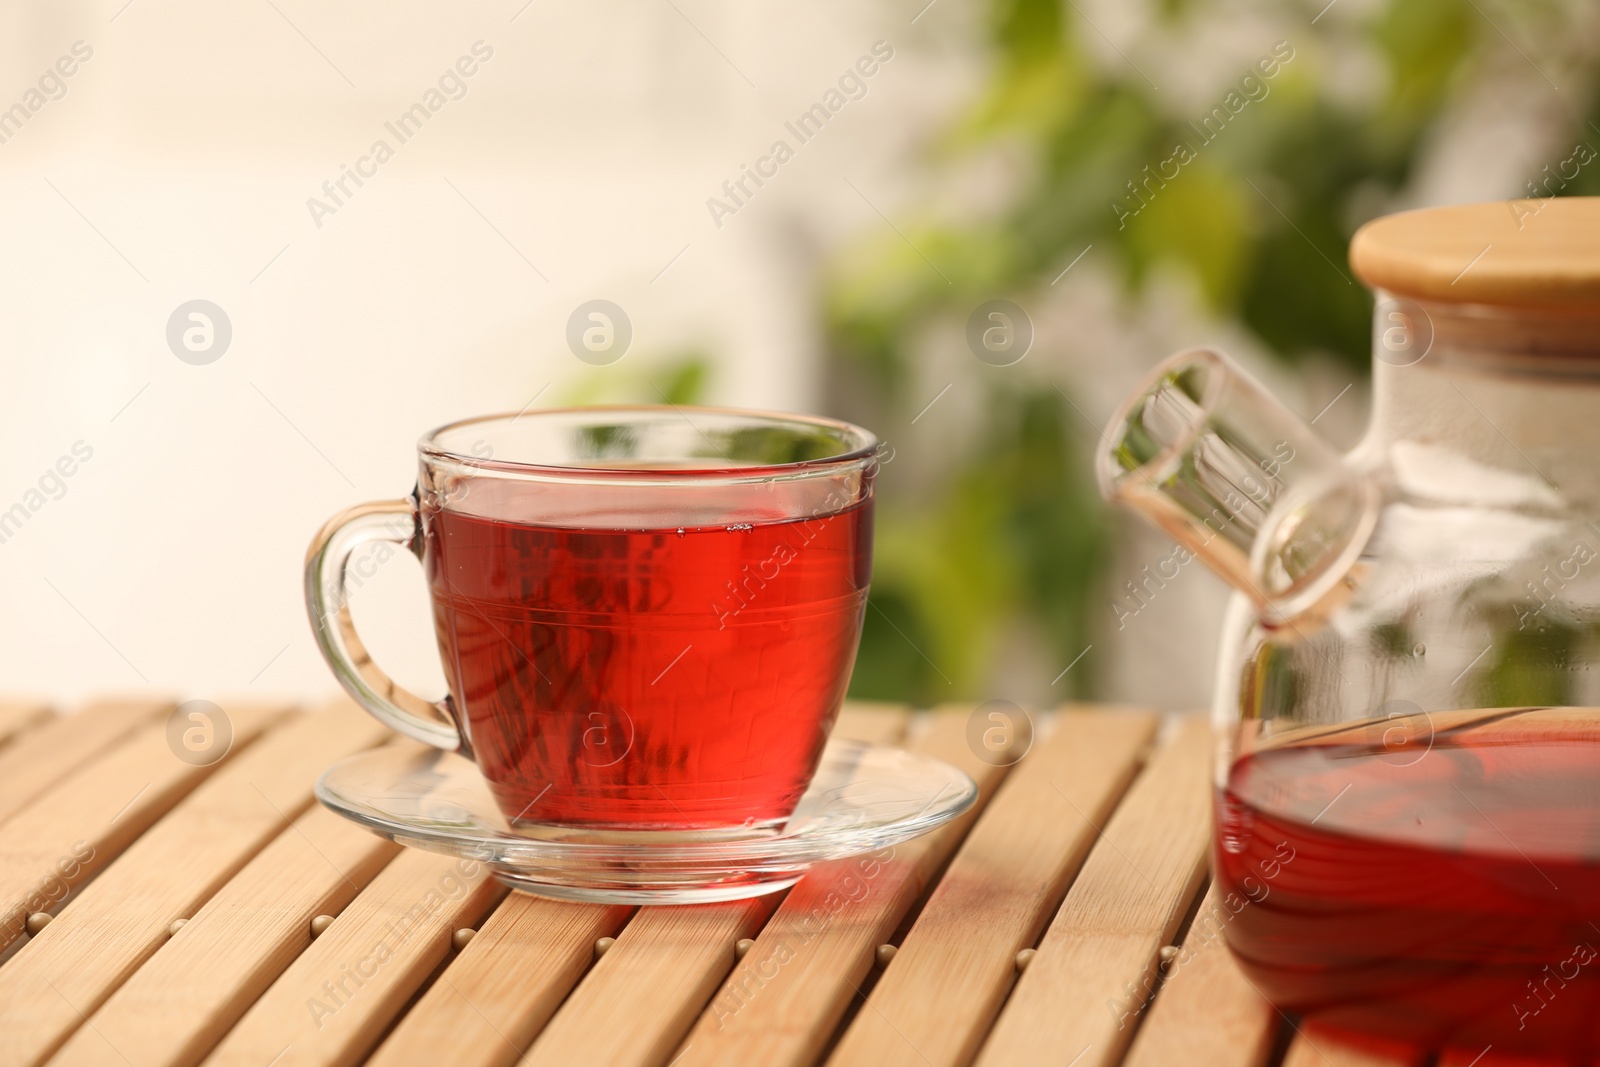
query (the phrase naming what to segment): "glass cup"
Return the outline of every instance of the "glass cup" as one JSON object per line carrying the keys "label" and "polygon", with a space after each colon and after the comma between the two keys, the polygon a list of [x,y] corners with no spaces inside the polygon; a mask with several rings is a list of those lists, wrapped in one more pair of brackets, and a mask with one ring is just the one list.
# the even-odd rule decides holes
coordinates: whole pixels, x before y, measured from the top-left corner
{"label": "glass cup", "polygon": [[[706,408],[640,406],[551,410],[465,420],[437,429],[419,441],[419,481],[411,498],[361,505],[330,519],[309,548],[305,597],[320,649],[343,686],[368,711],[400,734],[474,759],[511,826],[524,830],[759,832],[779,825],[793,810],[814,773],[853,668],[870,579],[873,497],[879,441],[864,429],[821,418]],[[424,563],[449,696],[430,702],[396,685],[368,655],[354,627],[349,605],[353,552],[374,542],[405,546]]]}

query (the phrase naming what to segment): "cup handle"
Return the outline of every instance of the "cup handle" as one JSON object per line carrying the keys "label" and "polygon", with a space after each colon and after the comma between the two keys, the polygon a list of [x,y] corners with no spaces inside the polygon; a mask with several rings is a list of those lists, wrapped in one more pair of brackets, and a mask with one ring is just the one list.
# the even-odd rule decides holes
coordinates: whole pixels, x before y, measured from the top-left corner
{"label": "cup handle", "polygon": [[349,606],[349,561],[356,548],[372,543],[388,542],[420,555],[421,531],[418,511],[412,498],[367,503],[347,510],[329,520],[315,537],[307,553],[305,573],[305,598],[316,641],[322,653],[343,687],[357,702],[382,723],[406,737],[449,751],[471,755],[450,695],[437,702],[425,700],[398,685],[371,659],[355,628]]}

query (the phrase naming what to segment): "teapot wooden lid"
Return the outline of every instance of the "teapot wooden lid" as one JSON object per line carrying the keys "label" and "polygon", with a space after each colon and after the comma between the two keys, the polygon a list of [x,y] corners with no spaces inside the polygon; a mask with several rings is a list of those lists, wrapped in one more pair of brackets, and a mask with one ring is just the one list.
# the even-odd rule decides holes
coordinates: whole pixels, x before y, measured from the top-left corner
{"label": "teapot wooden lid", "polygon": [[1364,225],[1352,239],[1349,263],[1366,285],[1418,300],[1520,307],[1600,309],[1600,196],[1505,201],[1424,209],[1382,217]]}

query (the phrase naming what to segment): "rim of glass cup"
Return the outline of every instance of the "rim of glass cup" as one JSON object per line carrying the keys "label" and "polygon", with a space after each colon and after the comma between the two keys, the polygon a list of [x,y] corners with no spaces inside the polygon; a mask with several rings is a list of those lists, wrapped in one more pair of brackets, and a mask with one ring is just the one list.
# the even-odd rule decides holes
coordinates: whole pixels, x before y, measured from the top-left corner
{"label": "rim of glass cup", "polygon": [[[423,435],[417,443],[421,456],[481,470],[559,478],[602,478],[622,480],[724,480],[765,479],[785,474],[812,476],[862,463],[878,455],[884,444],[874,433],[851,423],[819,416],[752,409],[699,405],[625,405],[569,406],[517,413],[508,412],[470,417],[441,425]],[[666,467],[584,466],[495,459],[446,448],[438,443],[439,436],[472,426],[579,414],[592,415],[598,420],[608,416],[676,414],[688,421],[690,415],[732,416],[761,422],[827,429],[837,433],[856,446],[832,456],[776,464],[754,465],[720,465],[709,462],[704,466]]]}

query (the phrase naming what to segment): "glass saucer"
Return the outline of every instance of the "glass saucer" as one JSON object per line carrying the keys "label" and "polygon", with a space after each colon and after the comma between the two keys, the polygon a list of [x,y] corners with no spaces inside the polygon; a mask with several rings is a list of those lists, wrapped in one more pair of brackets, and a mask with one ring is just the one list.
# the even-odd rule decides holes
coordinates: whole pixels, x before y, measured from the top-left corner
{"label": "glass saucer", "polygon": [[828,742],[815,777],[794,812],[783,824],[736,836],[688,831],[649,833],[580,832],[563,827],[512,829],[494,802],[477,766],[460,755],[406,745],[383,746],[345,759],[325,772],[316,786],[317,797],[331,810],[399,843],[484,862],[501,881],[519,890],[570,900],[639,904],[700,903],[757,896],[793,885],[812,864],[878,850],[928,832],[966,811],[977,797],[976,785],[965,773],[938,760],[887,746],[834,738]]}

